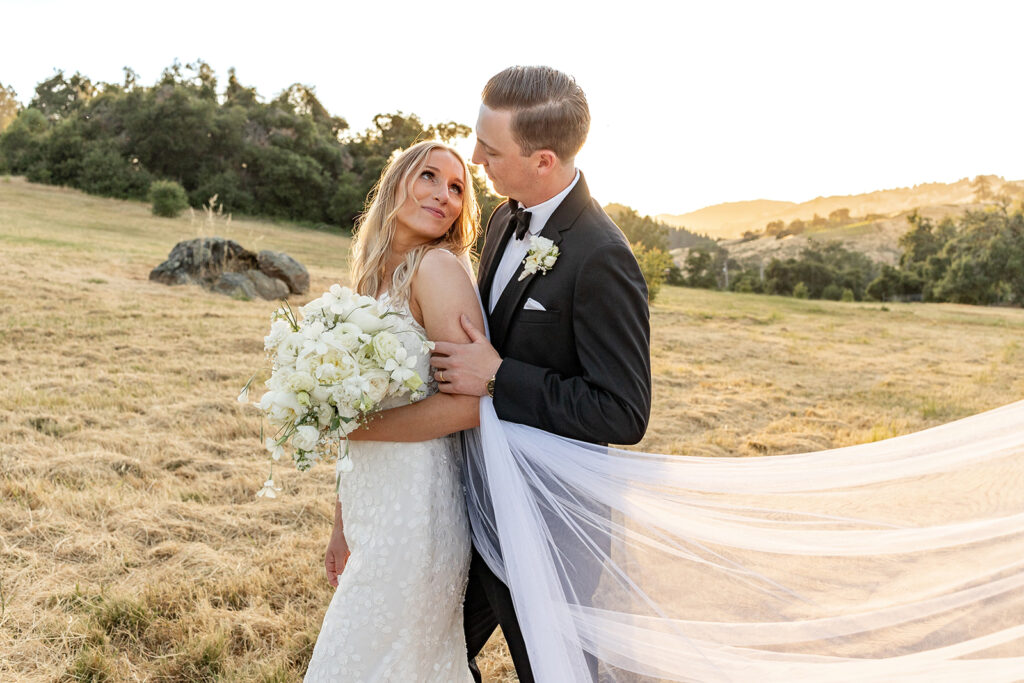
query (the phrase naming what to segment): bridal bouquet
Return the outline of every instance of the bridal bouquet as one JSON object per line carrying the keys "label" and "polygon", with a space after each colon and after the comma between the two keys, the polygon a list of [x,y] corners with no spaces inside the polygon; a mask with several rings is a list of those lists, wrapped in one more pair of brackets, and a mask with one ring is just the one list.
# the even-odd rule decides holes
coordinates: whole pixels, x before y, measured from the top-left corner
{"label": "bridal bouquet", "polygon": [[[410,394],[413,401],[423,397],[424,380],[415,370],[417,357],[409,353],[398,337],[409,334],[417,336],[422,354],[430,352],[432,345],[402,317],[392,312],[383,312],[375,298],[356,294],[351,289],[335,284],[322,296],[299,309],[302,319],[298,320],[287,302],[272,314],[271,328],[265,339],[265,348],[272,363],[272,374],[265,384],[268,389],[258,404],[270,425],[276,428],[275,436],[265,439],[265,445],[275,461],[289,450],[297,468],[304,471],[330,453],[339,453],[339,470],[349,471],[352,465],[346,449],[341,449],[347,435],[366,421],[386,398]],[[274,486],[271,478],[259,494],[273,496]],[[239,396],[239,401],[246,402],[251,378]]]}

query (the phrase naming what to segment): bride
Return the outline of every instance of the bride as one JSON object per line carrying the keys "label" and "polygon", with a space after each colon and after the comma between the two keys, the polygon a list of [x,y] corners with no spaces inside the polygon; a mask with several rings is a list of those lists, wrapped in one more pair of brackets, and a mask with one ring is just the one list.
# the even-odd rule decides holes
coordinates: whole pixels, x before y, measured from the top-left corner
{"label": "bride", "polygon": [[[329,580],[337,588],[323,621],[305,681],[470,681],[463,628],[462,607],[470,556],[470,543],[461,473],[461,448],[455,436],[415,442],[352,441],[352,471],[340,475],[334,527],[325,560]],[[482,325],[467,255],[477,236],[477,208],[466,163],[453,149],[436,142],[420,142],[401,153],[386,168],[359,223],[353,246],[352,280],[357,291],[377,297],[388,309],[406,318],[430,340],[469,341],[459,322],[463,314]],[[474,397],[438,395],[433,399],[444,410],[454,431],[477,425],[478,403]],[[413,340],[409,355],[419,355],[419,375],[429,377],[429,355],[419,354],[419,340]]]}

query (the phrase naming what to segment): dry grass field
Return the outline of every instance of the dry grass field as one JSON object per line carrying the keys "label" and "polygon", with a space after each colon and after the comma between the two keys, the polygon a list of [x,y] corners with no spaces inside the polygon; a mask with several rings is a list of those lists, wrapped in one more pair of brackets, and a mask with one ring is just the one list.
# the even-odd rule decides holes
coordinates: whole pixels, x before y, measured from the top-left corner
{"label": "dry grass field", "polygon": [[[202,234],[234,238],[248,248],[285,250],[310,268],[313,296],[345,276],[348,241],[337,234],[266,222],[235,220],[229,225],[209,225],[201,218],[160,219],[148,207],[0,177],[0,592],[0,681],[295,681],[301,678],[332,590],[325,582],[321,559],[331,522],[333,482],[330,468],[281,472],[282,495],[273,501],[253,497],[268,472],[254,409],[234,401],[241,384],[263,363],[262,342],[273,302],[233,300],[192,287],[171,288],[148,282],[148,273],[178,241]],[[652,312],[656,410],[643,449],[694,455],[761,455],[815,450],[887,438],[1009,403],[1024,396],[1024,311],[947,305],[848,304],[665,288]],[[515,680],[502,641],[494,639],[482,663],[487,681]]]}

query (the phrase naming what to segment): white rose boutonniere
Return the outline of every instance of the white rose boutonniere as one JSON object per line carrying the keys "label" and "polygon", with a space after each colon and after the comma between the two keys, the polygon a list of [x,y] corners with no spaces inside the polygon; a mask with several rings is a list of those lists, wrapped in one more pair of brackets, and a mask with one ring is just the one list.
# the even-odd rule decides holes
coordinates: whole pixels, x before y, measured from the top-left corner
{"label": "white rose boutonniere", "polygon": [[520,281],[539,271],[543,275],[553,267],[560,253],[559,249],[550,239],[539,236],[531,236],[530,241],[530,248],[524,262],[524,268],[518,279]]}

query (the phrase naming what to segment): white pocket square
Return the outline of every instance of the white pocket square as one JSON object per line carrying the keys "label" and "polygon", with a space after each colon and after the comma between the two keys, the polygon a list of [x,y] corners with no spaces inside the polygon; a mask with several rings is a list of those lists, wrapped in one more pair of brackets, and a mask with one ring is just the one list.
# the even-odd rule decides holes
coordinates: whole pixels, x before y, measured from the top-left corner
{"label": "white pocket square", "polygon": [[545,311],[546,309],[542,304],[532,298],[528,298],[522,310],[528,310]]}

